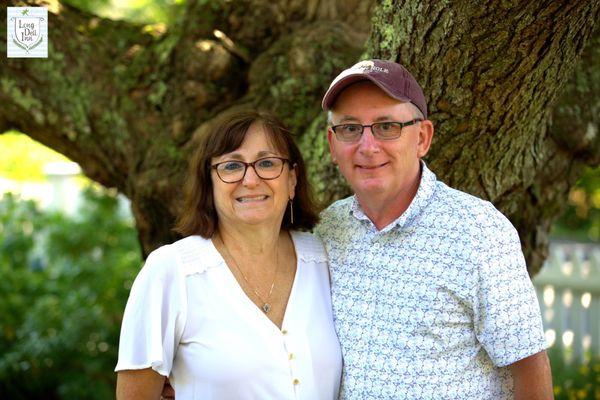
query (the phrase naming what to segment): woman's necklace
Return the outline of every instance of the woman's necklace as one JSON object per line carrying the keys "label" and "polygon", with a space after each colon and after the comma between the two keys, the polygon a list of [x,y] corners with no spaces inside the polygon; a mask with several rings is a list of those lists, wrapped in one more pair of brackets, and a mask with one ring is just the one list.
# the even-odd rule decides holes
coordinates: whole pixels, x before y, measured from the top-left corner
{"label": "woman's necklace", "polygon": [[244,273],[241,269],[233,256],[232,256],[220,235],[218,235],[219,240],[222,244],[225,251],[227,255],[232,261],[234,265],[239,272],[242,276],[247,285],[251,288],[254,293],[263,304],[260,307],[265,314],[268,314],[272,307],[270,303],[268,302],[273,291],[279,267],[278,258],[278,245],[276,251],[276,266],[274,275],[273,280],[268,293],[266,300],[263,299],[256,289],[252,286]]}

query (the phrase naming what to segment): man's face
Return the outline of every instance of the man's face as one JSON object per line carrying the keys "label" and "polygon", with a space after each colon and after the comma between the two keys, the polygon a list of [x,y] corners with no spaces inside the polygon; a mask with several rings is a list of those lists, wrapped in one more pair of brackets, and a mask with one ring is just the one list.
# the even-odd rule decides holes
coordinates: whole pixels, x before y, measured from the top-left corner
{"label": "man's face", "polygon": [[[420,169],[420,160],[428,151],[433,133],[433,127],[430,121],[423,121],[403,128],[400,138],[393,140],[379,140],[374,138],[370,128],[365,128],[360,140],[355,143],[342,142],[337,139],[330,127],[328,131],[328,140],[333,161],[338,164],[341,172],[361,200],[378,199],[387,199],[412,200],[419,183]],[[406,122],[415,118],[412,107],[407,103],[403,103],[390,97],[371,82],[361,82],[350,86],[339,95],[332,109],[332,125],[351,123],[370,125],[377,122]]]}

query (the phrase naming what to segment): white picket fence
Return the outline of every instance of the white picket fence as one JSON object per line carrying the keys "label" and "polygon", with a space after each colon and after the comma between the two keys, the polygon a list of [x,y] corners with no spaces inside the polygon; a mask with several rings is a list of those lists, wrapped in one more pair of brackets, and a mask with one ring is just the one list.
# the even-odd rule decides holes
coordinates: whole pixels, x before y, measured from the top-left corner
{"label": "white picket fence", "polygon": [[541,309],[546,337],[549,346],[556,347],[561,350],[566,362],[586,362],[592,355],[600,357],[600,245],[592,244],[561,242],[555,242],[550,245],[550,253],[540,273],[533,279]]}

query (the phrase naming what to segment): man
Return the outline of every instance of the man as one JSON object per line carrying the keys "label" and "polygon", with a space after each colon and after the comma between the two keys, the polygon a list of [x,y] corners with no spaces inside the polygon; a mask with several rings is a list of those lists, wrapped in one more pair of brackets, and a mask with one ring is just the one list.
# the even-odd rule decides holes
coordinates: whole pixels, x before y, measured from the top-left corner
{"label": "man", "polygon": [[421,88],[412,75],[401,65],[389,61],[372,60],[361,62],[340,74],[332,83],[322,101],[329,118],[328,139],[332,158],[355,192],[355,196],[336,202],[324,211],[317,233],[324,240],[330,259],[334,316],[344,358],[344,371],[341,397],[347,399],[548,399],[553,398],[550,370],[537,298],[527,273],[517,233],[509,221],[488,202],[451,188],[439,181],[422,160],[429,150],[434,130],[432,122],[427,119],[427,104]]}

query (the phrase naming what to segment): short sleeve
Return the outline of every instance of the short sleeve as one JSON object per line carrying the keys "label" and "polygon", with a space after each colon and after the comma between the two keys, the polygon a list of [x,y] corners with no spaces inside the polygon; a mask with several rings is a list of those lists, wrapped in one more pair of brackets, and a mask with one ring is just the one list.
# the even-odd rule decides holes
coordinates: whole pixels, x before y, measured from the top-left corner
{"label": "short sleeve", "polygon": [[125,310],[121,330],[118,357],[118,363],[114,371],[151,368],[163,376],[169,376],[178,344],[182,334],[186,316],[186,292],[184,275],[179,273],[175,258],[171,253],[169,246],[164,246],[150,254],[145,264],[134,281]]}
{"label": "short sleeve", "polygon": [[511,223],[490,204],[490,215],[480,215],[477,223],[482,230],[479,253],[479,279],[476,298],[475,317],[475,332],[479,340],[496,366],[503,367],[544,350],[546,345],[539,306],[534,288],[528,274],[518,235]]}

